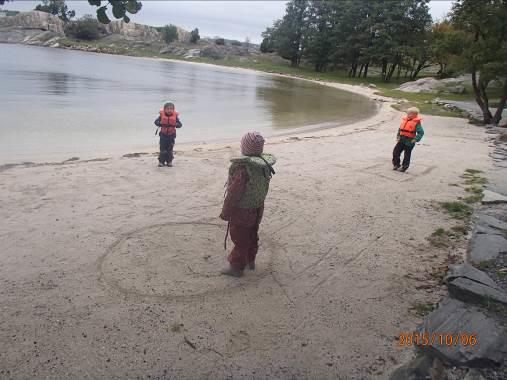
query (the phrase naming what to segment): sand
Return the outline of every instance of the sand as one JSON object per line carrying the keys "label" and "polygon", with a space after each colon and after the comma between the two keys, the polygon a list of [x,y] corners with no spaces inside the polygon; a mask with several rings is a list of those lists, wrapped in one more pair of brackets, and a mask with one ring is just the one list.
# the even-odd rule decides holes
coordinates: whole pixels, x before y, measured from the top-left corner
{"label": "sand", "polygon": [[[0,168],[0,343],[0,378],[242,378],[383,379],[398,365],[414,356],[411,347],[398,347],[398,334],[414,331],[419,319],[409,309],[416,303],[437,302],[445,291],[430,274],[446,266],[450,253],[459,257],[465,251],[431,247],[426,238],[438,227],[448,228],[458,223],[435,207],[436,202],[454,200],[466,192],[457,185],[465,168],[491,170],[484,130],[461,119],[424,116],[425,139],[414,149],[413,164],[407,173],[391,171],[390,157],[401,113],[382,102],[377,116],[352,125],[269,139],[265,149],[279,157],[260,230],[261,242],[257,270],[240,279],[220,277],[217,273],[227,262],[223,246],[226,224],[219,219],[229,158],[239,153],[239,143],[176,145],[174,168],[158,168],[153,146],[144,154],[129,156],[115,155],[99,160],[7,167]],[[372,96],[374,91],[360,87],[334,85]]]}

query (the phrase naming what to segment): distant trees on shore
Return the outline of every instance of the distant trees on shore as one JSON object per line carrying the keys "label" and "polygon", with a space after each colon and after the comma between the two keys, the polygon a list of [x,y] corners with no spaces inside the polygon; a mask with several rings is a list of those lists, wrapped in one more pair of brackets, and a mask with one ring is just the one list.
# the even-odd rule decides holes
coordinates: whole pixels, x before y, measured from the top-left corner
{"label": "distant trees on shore", "polygon": [[431,18],[426,0],[371,1],[367,0],[320,1],[316,0],[292,0],[287,4],[286,13],[283,18],[274,22],[273,26],[266,29],[261,46],[262,51],[275,51],[283,57],[290,60],[293,67],[298,67],[303,57],[314,65],[316,71],[325,71],[328,66],[339,64],[348,66],[350,77],[362,76],[366,78],[370,64],[380,65],[382,80],[389,81],[398,70],[405,69],[405,74],[414,77],[424,68],[428,60],[428,54],[425,49],[425,41],[431,29]]}
{"label": "distant trees on shore", "polygon": [[161,32],[163,40],[168,44],[178,39],[178,35],[177,28],[175,25],[169,24],[171,25],[165,25],[165,26],[161,28]]}

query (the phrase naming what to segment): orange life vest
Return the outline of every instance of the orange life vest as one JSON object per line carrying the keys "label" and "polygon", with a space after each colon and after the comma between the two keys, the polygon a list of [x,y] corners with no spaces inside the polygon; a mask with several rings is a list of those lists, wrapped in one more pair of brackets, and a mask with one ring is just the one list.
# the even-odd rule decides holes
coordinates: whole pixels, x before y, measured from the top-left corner
{"label": "orange life vest", "polygon": [[160,126],[161,128],[160,133],[168,135],[175,134],[176,132],[176,121],[179,114],[179,113],[175,111],[169,116],[168,117],[162,108],[159,112],[160,114]]}
{"label": "orange life vest", "polygon": [[421,118],[417,117],[417,116],[411,119],[408,119],[406,115],[402,120],[399,131],[400,136],[404,136],[412,139],[416,137],[416,128],[417,124],[419,124],[421,120]]}

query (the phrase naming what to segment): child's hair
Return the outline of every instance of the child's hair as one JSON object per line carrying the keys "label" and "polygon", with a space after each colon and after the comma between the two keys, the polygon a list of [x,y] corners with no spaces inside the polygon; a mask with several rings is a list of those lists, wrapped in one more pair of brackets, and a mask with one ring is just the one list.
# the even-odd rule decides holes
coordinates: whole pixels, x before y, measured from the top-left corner
{"label": "child's hair", "polygon": [[163,106],[164,110],[167,107],[171,107],[175,108],[175,106],[173,102],[169,101],[167,102],[165,102]]}
{"label": "child's hair", "polygon": [[411,107],[409,108],[408,108],[406,112],[408,113],[412,113],[419,114],[420,111],[419,110],[417,107]]}

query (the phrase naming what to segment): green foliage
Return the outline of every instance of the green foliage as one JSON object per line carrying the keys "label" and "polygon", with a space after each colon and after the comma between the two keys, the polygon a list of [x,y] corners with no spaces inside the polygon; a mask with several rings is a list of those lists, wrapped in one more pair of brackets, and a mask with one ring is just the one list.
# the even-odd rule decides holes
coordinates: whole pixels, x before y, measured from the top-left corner
{"label": "green foliage", "polygon": [[171,24],[172,25],[167,25],[161,28],[162,37],[164,41],[168,44],[178,39],[178,36],[177,27]]}
{"label": "green foliage", "polygon": [[[96,12],[97,16],[97,20],[101,23],[106,24],[110,23],[111,21],[107,13],[108,7],[111,4],[111,11],[114,18],[121,19],[127,23],[131,21],[127,13],[131,14],[135,14],[142,9],[142,3],[137,0],[111,0],[107,1],[97,0],[87,0],[90,5],[98,7]],[[103,2],[107,5],[102,5]]]}
{"label": "green foliage", "polygon": [[439,248],[444,248],[453,247],[456,241],[463,237],[468,232],[467,227],[462,225],[454,226],[449,230],[442,228],[437,228],[427,239],[432,246]]}
{"label": "green foliage", "polygon": [[69,10],[64,0],[42,0],[42,4],[36,5],[35,10],[51,14],[59,17],[62,21],[67,22],[71,20],[75,15],[75,10]]}
{"label": "green foliage", "polygon": [[[483,122],[488,123],[498,124],[501,119],[507,100],[507,23],[507,2],[503,0],[459,0],[454,3],[452,11],[452,22],[454,27],[462,33],[464,41],[459,55],[461,67],[472,74],[473,87],[477,102],[483,113]],[[490,96],[488,86],[493,80],[498,81],[502,84],[502,93],[495,114],[491,114],[489,100]]]}
{"label": "green foliage", "polygon": [[85,40],[94,40],[99,38],[105,31],[103,25],[96,20],[97,19],[90,15],[86,15],[77,21],[72,22],[68,23],[65,27],[65,35],[78,39]]}
{"label": "green foliage", "polygon": [[218,45],[225,45],[225,40],[222,38],[218,38],[216,39],[215,40],[215,44]]}
{"label": "green foliage", "polygon": [[431,54],[431,50],[428,43],[431,20],[429,13],[428,0],[395,0],[391,1],[349,0],[334,1],[304,0],[292,0],[287,4],[286,13],[282,19],[277,21],[262,34],[263,38],[260,50],[264,52],[275,51],[283,57],[290,60],[292,66],[298,66],[301,58],[306,58],[315,65],[316,71],[324,71],[330,65],[344,65],[350,68],[349,73],[351,77],[362,76],[367,77],[369,65],[377,65],[381,67],[381,76],[384,81],[390,81],[396,72],[399,78],[405,70],[405,77],[415,78],[428,64]]}
{"label": "green foliage", "polygon": [[197,42],[200,38],[199,32],[197,28],[196,28],[192,30],[190,34],[190,42],[193,43],[197,43]]}
{"label": "green foliage", "polygon": [[414,303],[410,308],[410,310],[420,317],[423,317],[429,314],[438,307],[434,304],[428,303]]}
{"label": "green foliage", "polygon": [[470,216],[472,212],[472,207],[467,204],[462,202],[456,201],[452,201],[454,202],[444,202],[440,203],[440,206],[446,211],[454,218],[459,219],[464,219]]}

